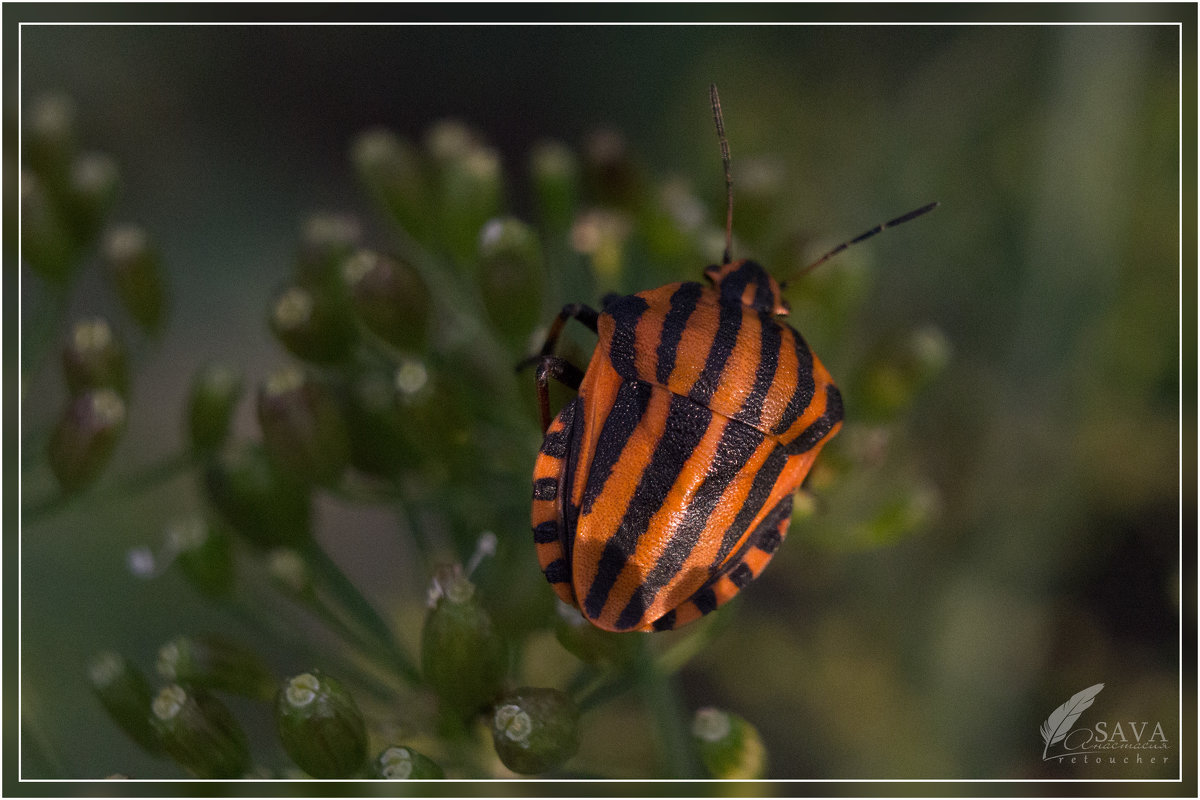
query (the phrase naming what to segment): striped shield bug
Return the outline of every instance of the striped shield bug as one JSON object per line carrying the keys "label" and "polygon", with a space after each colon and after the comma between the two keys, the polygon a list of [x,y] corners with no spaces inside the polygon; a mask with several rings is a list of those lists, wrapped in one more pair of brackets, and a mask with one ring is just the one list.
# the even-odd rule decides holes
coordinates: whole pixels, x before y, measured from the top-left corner
{"label": "striped shield bug", "polygon": [[[703,271],[707,284],[683,282],[605,300],[600,312],[580,303],[565,306],[550,326],[541,352],[520,365],[534,365],[544,438],[533,470],[532,527],[539,564],[557,595],[599,628],[615,631],[673,629],[722,606],[762,572],[788,531],[794,496],[825,443],[840,430],[843,414],[842,397],[829,372],[797,331],[781,319],[790,311],[777,281],[753,260],[732,260],[732,185],[729,150],[715,84],[709,93],[724,165],[727,208],[723,261]],[[553,354],[561,332],[571,318],[597,333],[598,340],[586,372]],[[932,210],[936,202],[889,221],[836,247],[808,268],[881,231]],[[555,379],[577,390],[577,395],[551,419],[548,380]]]}

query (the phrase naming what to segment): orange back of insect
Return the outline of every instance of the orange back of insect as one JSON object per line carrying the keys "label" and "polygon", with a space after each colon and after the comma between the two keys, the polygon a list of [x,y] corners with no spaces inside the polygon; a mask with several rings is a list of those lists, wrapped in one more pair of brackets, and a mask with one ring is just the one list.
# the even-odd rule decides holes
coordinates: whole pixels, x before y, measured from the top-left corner
{"label": "orange back of insect", "polygon": [[591,622],[609,630],[643,630],[680,625],[721,604],[766,566],[790,519],[791,495],[803,480],[823,443],[836,432],[841,419],[840,397],[828,374],[798,334],[776,317],[786,311],[776,282],[754,262],[744,261],[708,269],[711,288],[690,281],[612,300],[598,317],[599,341],[576,398],[547,431],[564,445],[554,453],[540,455],[535,474],[557,482],[554,500],[534,500],[534,529],[556,530],[556,539],[539,543],[539,557],[561,598],[579,607]]}

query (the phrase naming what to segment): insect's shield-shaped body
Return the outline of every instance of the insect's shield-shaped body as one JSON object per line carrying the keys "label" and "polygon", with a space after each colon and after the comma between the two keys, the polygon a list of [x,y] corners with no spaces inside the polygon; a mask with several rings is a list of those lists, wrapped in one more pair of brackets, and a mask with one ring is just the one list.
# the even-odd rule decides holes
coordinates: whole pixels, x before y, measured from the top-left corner
{"label": "insect's shield-shaped body", "polygon": [[678,283],[611,300],[595,320],[599,341],[574,399],[551,422],[535,467],[532,517],[539,562],[557,594],[597,626],[611,630],[661,630],[680,626],[722,605],[762,572],[788,530],[794,495],[823,445],[841,427],[842,399],[829,374],[798,332],[779,318],[788,311],[777,282],[753,261],[738,261],[708,268],[709,286],[695,282]]}

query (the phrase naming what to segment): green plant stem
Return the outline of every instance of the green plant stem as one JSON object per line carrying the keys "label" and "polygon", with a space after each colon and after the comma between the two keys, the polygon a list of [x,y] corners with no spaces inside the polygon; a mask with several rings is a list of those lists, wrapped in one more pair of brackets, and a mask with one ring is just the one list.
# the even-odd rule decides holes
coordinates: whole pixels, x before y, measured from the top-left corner
{"label": "green plant stem", "polygon": [[711,644],[733,621],[737,616],[733,608],[727,608],[723,614],[710,614],[694,624],[696,628],[694,632],[669,648],[658,659],[658,666],[666,675],[674,675],[680,670],[693,658],[706,650]]}
{"label": "green plant stem", "polygon": [[412,682],[397,663],[395,654],[376,638],[369,635],[353,622],[346,619],[343,613],[314,592],[300,598],[305,608],[312,612],[332,631],[355,649],[364,658],[391,675],[399,677],[411,684]]}
{"label": "green plant stem", "polygon": [[420,528],[416,516],[412,511],[410,504],[401,502],[393,504],[392,508],[399,528],[409,534],[404,541],[414,547],[421,566],[421,574],[428,575],[433,575],[433,550],[423,529]]}
{"label": "green plant stem", "polygon": [[382,703],[395,703],[397,686],[387,683],[372,671],[365,669],[361,664],[334,651],[317,653],[304,637],[296,637],[289,627],[280,624],[280,610],[268,608],[270,601],[264,596],[249,598],[235,595],[221,598],[217,601],[221,609],[240,622],[248,629],[265,638],[293,649],[299,649],[301,657],[315,664],[325,662],[340,675],[353,676],[354,681]]}
{"label": "green plant stem", "polygon": [[658,665],[653,656],[649,637],[643,637],[633,671],[637,692],[644,706],[652,717],[662,765],[669,777],[681,779],[702,777],[699,761],[692,745],[688,722],[688,715],[676,679],[669,675]]}
{"label": "green plant stem", "polygon": [[411,684],[420,683],[420,675],[412,660],[395,639],[390,628],[356,587],[321,547],[314,542],[302,551],[310,567],[323,585],[328,587],[347,613],[371,640],[376,643],[398,674]]}
{"label": "green plant stem", "polygon": [[596,674],[593,668],[584,668],[572,682],[569,692],[581,714],[601,706],[606,702],[632,688],[631,673],[627,670],[608,670]]}
{"label": "green plant stem", "polygon": [[37,524],[75,505],[85,497],[94,501],[115,498],[121,498],[151,490],[178,476],[196,464],[196,457],[189,449],[170,455],[156,462],[140,467],[128,474],[90,489],[74,493],[67,493],[57,490],[42,498],[24,504],[22,510],[22,524],[26,527]]}

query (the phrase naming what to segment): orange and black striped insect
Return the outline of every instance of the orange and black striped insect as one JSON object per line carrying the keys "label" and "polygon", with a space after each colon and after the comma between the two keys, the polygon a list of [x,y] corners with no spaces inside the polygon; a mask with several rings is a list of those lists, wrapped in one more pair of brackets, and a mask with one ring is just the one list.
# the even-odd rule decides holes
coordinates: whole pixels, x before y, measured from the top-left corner
{"label": "orange and black striped insect", "polygon": [[[763,572],[788,530],[794,496],[825,443],[841,429],[843,399],[829,372],[795,329],[781,319],[789,310],[778,282],[753,260],[731,260],[732,190],[729,153],[716,86],[710,87],[710,98],[722,152],[727,194],[726,246],[722,262],[703,271],[708,283],[683,282],[607,300],[599,312],[583,304],[567,304],[550,327],[541,353],[522,363],[537,365],[537,388],[545,437],[533,470],[532,532],[541,568],[558,596],[598,627],[612,631],[673,629],[718,608]],[[553,354],[557,340],[571,318],[598,334],[598,342],[585,372]],[[559,380],[579,392],[551,421],[548,380]],[[858,241],[933,209],[931,204],[880,225],[830,251],[810,268]]]}

